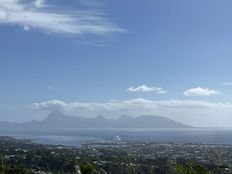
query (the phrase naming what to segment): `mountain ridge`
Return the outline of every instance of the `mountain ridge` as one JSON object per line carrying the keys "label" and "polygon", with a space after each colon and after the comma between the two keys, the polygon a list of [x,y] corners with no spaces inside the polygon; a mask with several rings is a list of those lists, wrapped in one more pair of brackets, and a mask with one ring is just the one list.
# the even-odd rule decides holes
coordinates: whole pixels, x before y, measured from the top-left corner
{"label": "mountain ridge", "polygon": [[28,122],[20,123],[0,122],[0,129],[48,129],[71,128],[190,128],[191,126],[172,120],[168,118],[164,117],[149,115],[143,115],[138,117],[134,117],[127,115],[123,115],[117,119],[116,120],[110,119],[108,119],[102,116],[101,115],[94,118],[86,118],[78,116],[69,116],[61,112],[54,111],[54,112],[49,113],[47,117],[43,120],[41,121],[37,121],[33,120]]}

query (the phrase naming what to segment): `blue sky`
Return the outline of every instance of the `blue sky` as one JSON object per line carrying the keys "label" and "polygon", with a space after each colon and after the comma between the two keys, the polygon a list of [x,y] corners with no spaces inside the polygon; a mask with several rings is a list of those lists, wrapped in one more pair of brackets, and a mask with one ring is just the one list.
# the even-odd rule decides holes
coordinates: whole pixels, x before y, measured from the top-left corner
{"label": "blue sky", "polygon": [[231,73],[232,55],[231,48],[232,44],[231,1],[201,0],[190,1],[182,0],[173,1],[169,0],[144,1],[120,0],[116,1],[74,0],[60,1],[38,0],[34,1],[12,0],[0,0],[0,48],[1,52],[0,61],[0,119],[6,121],[24,121],[44,118],[49,111],[58,110],[71,114],[89,117],[99,114],[113,118],[125,113],[136,116],[142,114],[151,114],[165,116],[189,124],[199,126],[230,126],[232,122],[232,84]]}

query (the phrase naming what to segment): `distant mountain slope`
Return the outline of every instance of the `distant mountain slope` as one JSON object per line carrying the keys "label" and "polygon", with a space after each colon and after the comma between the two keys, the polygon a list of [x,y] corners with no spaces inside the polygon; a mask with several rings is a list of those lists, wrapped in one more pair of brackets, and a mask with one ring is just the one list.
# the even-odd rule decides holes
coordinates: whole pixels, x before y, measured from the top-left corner
{"label": "distant mountain slope", "polygon": [[120,117],[121,118],[115,120],[109,119],[107,119],[101,116],[99,116],[95,118],[86,118],[74,116],[68,116],[60,112],[51,112],[44,120],[40,121],[33,121],[22,123],[16,123],[0,122],[0,129],[47,129],[70,128],[189,128],[190,126],[181,123],[164,117],[154,116],[147,116],[133,117],[124,115]]}

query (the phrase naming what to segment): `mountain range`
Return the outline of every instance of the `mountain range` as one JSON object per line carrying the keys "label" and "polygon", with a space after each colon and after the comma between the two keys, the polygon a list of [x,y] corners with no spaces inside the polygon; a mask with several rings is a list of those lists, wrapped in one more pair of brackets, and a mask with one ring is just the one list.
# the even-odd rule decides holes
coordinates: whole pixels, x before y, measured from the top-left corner
{"label": "mountain range", "polygon": [[0,129],[4,130],[7,129],[43,129],[76,128],[187,128],[192,127],[181,123],[164,117],[147,115],[143,116],[136,117],[132,117],[127,115],[123,115],[119,118],[115,120],[111,119],[104,118],[103,116],[98,116],[95,118],[87,118],[75,116],[71,116],[65,115],[66,114],[60,112],[54,111],[49,114],[44,120],[40,121],[35,121],[35,120],[28,122],[20,123],[0,122]]}

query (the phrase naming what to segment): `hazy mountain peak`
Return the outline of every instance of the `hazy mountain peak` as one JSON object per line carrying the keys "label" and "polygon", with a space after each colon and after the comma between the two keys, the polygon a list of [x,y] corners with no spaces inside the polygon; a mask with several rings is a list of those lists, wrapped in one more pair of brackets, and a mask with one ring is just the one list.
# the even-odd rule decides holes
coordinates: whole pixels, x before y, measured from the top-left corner
{"label": "hazy mountain peak", "polygon": [[121,115],[119,119],[117,120],[126,120],[134,118],[128,115]]}
{"label": "hazy mountain peak", "polygon": [[163,117],[147,115],[142,116],[138,117],[133,117],[126,115],[122,115],[119,119],[115,120],[113,120],[105,118],[101,115],[100,115],[95,118],[88,118],[72,116],[68,116],[63,113],[58,111],[55,111],[48,114],[48,115],[43,121],[20,123],[15,124],[0,122],[0,128],[3,129],[10,129],[14,128],[23,129],[41,129],[46,128],[50,129],[69,128],[187,128],[191,126],[189,126],[173,120]]}
{"label": "hazy mountain peak", "polygon": [[68,116],[63,113],[59,111],[53,111],[51,112],[50,112],[46,118],[43,120],[53,120],[54,121],[62,118],[66,118]]}
{"label": "hazy mountain peak", "polygon": [[61,115],[65,115],[63,112],[59,111],[53,111],[49,113],[48,116],[52,116],[59,115],[57,116]]}
{"label": "hazy mountain peak", "polygon": [[99,115],[95,118],[98,119],[100,120],[101,119],[107,119],[101,115]]}

